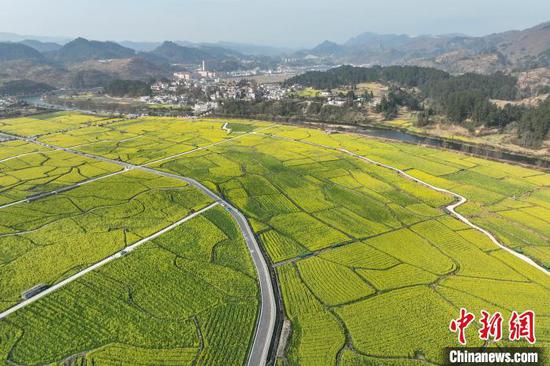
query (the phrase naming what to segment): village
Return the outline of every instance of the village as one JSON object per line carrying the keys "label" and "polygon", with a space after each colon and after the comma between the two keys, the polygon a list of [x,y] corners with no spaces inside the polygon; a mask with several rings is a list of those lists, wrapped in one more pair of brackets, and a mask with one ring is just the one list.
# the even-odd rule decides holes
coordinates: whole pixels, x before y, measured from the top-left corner
{"label": "village", "polygon": [[[309,89],[298,85],[285,86],[281,79],[274,81],[262,76],[261,72],[250,72],[237,75],[229,74],[219,74],[208,69],[206,62],[203,61],[200,67],[193,71],[176,72],[171,79],[160,80],[151,85],[151,95],[141,97],[139,101],[153,105],[182,106],[192,107],[194,115],[201,115],[217,109],[222,101],[228,100],[249,102],[270,101],[279,101],[287,99],[306,98],[313,98],[321,101],[326,105],[341,107],[347,106],[351,103],[359,107],[366,104],[372,107],[380,102],[380,98],[369,95],[358,95],[345,93],[340,90],[330,91],[316,91],[312,94]],[[263,73],[271,76],[271,71]],[[279,74],[284,72],[278,69]]]}

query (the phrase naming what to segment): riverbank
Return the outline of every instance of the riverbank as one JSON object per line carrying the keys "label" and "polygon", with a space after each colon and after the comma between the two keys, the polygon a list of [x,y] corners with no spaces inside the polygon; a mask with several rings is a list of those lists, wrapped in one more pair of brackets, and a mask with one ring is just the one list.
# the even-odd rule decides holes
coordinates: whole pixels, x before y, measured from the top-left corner
{"label": "riverbank", "polygon": [[530,149],[523,148],[514,145],[512,149],[508,145],[504,146],[500,146],[482,141],[477,141],[473,139],[440,136],[421,131],[411,130],[411,129],[388,126],[384,124],[372,124],[365,127],[372,128],[395,131],[402,133],[408,136],[414,136],[415,142],[432,146],[437,146],[478,156],[485,158],[522,164],[534,167],[550,169],[550,154],[545,154],[541,152],[537,153]]}
{"label": "riverbank", "polygon": [[401,129],[375,123],[371,124],[352,125],[302,121],[277,121],[278,123],[302,126],[340,132],[353,133],[383,139],[452,150],[479,157],[492,160],[517,164],[545,171],[550,171],[550,157],[521,154],[516,152],[491,146],[467,142],[440,137],[420,134]]}
{"label": "riverbank", "polygon": [[546,157],[550,157],[550,140],[544,141],[541,147],[536,149],[521,146],[516,143],[517,135],[517,130],[513,128],[503,131],[496,128],[487,128],[481,127],[473,132],[462,126],[443,122],[436,122],[424,127],[418,127],[414,126],[410,116],[404,116],[404,118],[399,118],[392,120],[386,120],[380,119],[372,123],[377,126],[387,128],[397,129],[401,131],[424,136],[443,138],[448,140],[486,146],[511,152],[523,155]]}
{"label": "riverbank", "polygon": [[[346,132],[359,134],[384,139],[447,149],[464,153],[488,159],[522,165],[546,171],[550,170],[550,156],[544,156],[530,155],[507,149],[484,144],[437,136],[412,131],[407,127],[391,125],[381,122],[374,122],[358,124],[331,123],[276,119],[272,119],[273,121],[284,124],[303,126],[327,130]],[[55,109],[76,110],[66,106],[51,104],[41,98],[32,97],[25,99],[27,103],[36,105],[42,107],[49,107]],[[224,118],[232,118],[231,116],[217,115],[213,115],[213,117]],[[93,113],[93,112],[79,110],[86,113]]]}

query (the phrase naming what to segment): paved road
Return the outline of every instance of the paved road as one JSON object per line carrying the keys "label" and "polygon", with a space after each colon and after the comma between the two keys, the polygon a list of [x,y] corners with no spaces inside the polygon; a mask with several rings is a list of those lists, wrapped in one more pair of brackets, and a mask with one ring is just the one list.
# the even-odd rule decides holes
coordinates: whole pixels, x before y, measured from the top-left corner
{"label": "paved road", "polygon": [[257,242],[253,232],[243,214],[234,207],[199,182],[193,179],[145,167],[137,166],[134,168],[171,178],[182,180],[197,188],[222,205],[232,216],[238,224],[249,250],[256,268],[260,287],[261,303],[260,313],[258,317],[254,339],[249,355],[247,366],[262,366],[266,364],[269,350],[274,332],[276,315],[277,311],[275,297],[268,266]]}
{"label": "paved road", "polygon": [[402,170],[386,164],[381,163],[350,151],[346,149],[337,149],[340,151],[352,156],[368,162],[394,171],[410,180],[425,186],[433,190],[451,195],[458,200],[445,208],[458,219],[467,225],[479,231],[489,238],[494,244],[546,274],[550,276],[550,272],[543,267],[539,265],[530,258],[507,247],[502,244],[488,231],[474,224],[467,218],[455,211],[456,208],[464,204],[468,201],[465,197],[457,193],[430,184],[412,176]]}
{"label": "paved road", "polygon": [[30,153],[25,153],[18,155],[5,158],[1,160],[0,159],[0,163],[4,163],[5,162],[23,157],[31,155],[40,154],[46,154],[50,152],[48,151],[38,150],[40,151],[28,152]]}
{"label": "paved road", "polygon": [[196,212],[191,214],[169,226],[137,242],[110,256],[75,274],[52,286],[32,297],[19,303],[0,314],[0,320],[42,298],[63,287],[88,273],[101,267],[110,262],[122,257],[128,253],[133,251],[147,242],[154,239],[201,214],[218,205],[218,202],[214,202],[208,206]]}
{"label": "paved road", "polygon": [[14,139],[11,136],[1,133],[0,134],[0,142],[8,141]]}
{"label": "paved road", "polygon": [[69,186],[65,186],[53,191],[44,192],[42,193],[27,197],[27,198],[9,203],[8,204],[0,205],[0,210],[8,207],[17,205],[23,203],[27,203],[65,192],[81,186],[85,185],[104,179],[121,174],[129,170],[125,168],[125,169],[115,172],[93,178],[88,179],[75,184]]}
{"label": "paved road", "polygon": [[229,127],[228,129],[228,122],[227,122],[223,125],[222,129],[229,133],[233,132],[232,131]]}
{"label": "paved road", "polygon": [[[170,178],[184,181],[198,189],[213,199],[216,204],[221,204],[237,222],[247,245],[257,271],[260,289],[261,305],[256,327],[253,343],[251,347],[247,364],[249,366],[264,366],[266,362],[274,331],[277,308],[273,287],[268,266],[253,233],[246,219],[242,213],[209,189],[194,179],[150,168],[146,166],[135,165],[74,150],[44,143],[31,138],[12,136],[17,139],[33,143],[53,149],[83,156],[101,161],[108,162],[124,167],[124,170],[131,170],[135,169]],[[54,291],[60,287],[58,284],[30,299],[17,305],[6,312],[5,316]],[[244,136],[244,134],[232,139],[224,140],[208,146],[217,145]],[[203,147],[171,157],[172,158],[207,148]],[[95,267],[79,273],[79,277],[96,268]],[[119,257],[121,253],[117,253],[109,261]],[[96,181],[103,178],[99,176]],[[64,280],[61,284],[67,284]],[[111,175],[122,173],[118,172]],[[156,162],[166,160],[162,159]],[[269,126],[264,129],[273,127]]]}
{"label": "paved road", "polygon": [[430,184],[412,176],[400,169],[374,160],[342,148],[338,148],[326,145],[279,136],[269,136],[274,138],[298,142],[314,146],[322,147],[327,149],[339,151],[346,154],[373,164],[396,172],[404,177],[438,192],[445,193],[451,195],[458,200],[445,208],[458,219],[467,225],[479,231],[489,238],[494,244],[537,269],[549,276],[550,272],[546,269],[538,264],[530,258],[507,247],[502,244],[488,231],[474,224],[462,215],[455,211],[456,208],[464,204],[468,201],[465,197],[457,193]]}

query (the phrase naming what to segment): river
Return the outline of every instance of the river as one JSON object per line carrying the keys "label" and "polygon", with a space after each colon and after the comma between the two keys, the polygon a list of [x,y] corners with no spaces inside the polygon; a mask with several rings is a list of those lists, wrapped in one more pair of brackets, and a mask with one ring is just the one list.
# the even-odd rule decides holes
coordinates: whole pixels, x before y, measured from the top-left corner
{"label": "river", "polygon": [[[489,159],[521,164],[546,170],[550,168],[550,159],[546,157],[539,157],[521,154],[516,153],[491,147],[435,137],[425,136],[415,134],[395,129],[370,126],[369,127],[359,126],[342,126],[330,124],[304,122],[295,124],[317,127],[330,126],[330,128],[340,129],[344,128],[345,131],[364,135],[368,136],[392,140],[453,150]],[[76,111],[78,109],[70,108],[65,106],[52,104],[43,100],[41,97],[28,97],[23,99],[28,103],[40,107],[61,110],[72,110]],[[94,112],[78,110],[85,113],[92,113]]]}

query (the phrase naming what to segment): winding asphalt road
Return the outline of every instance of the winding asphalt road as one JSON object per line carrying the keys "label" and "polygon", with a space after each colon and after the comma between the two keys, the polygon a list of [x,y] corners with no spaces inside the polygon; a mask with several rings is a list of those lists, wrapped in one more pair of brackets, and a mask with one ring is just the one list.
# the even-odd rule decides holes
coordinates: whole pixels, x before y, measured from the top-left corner
{"label": "winding asphalt road", "polygon": [[338,148],[326,145],[279,136],[265,135],[273,138],[302,143],[327,149],[341,152],[369,163],[394,171],[404,177],[417,183],[439,192],[448,194],[456,198],[458,200],[445,208],[452,215],[467,225],[479,231],[489,238],[494,244],[537,269],[547,275],[550,275],[550,272],[538,264],[530,258],[507,247],[502,244],[488,231],[474,224],[464,216],[454,210],[468,201],[465,197],[457,193],[430,184],[412,176],[404,171],[392,166],[374,160],[343,148]]}
{"label": "winding asphalt road", "polygon": [[464,204],[468,201],[465,197],[457,193],[430,184],[412,176],[402,170],[389,165],[384,164],[345,149],[337,149],[337,150],[375,165],[383,167],[394,171],[408,179],[427,187],[433,190],[451,195],[458,200],[445,208],[445,209],[458,219],[467,225],[479,231],[489,238],[494,244],[546,274],[550,276],[550,272],[535,262],[530,258],[507,247],[502,244],[488,231],[474,224],[467,218],[455,211],[456,208]]}
{"label": "winding asphalt road", "polygon": [[[258,274],[261,296],[261,307],[257,322],[253,343],[251,347],[247,364],[249,366],[262,366],[266,363],[275,325],[276,305],[274,293],[269,271],[266,260],[261,252],[252,230],[243,214],[209,189],[194,179],[146,167],[152,163],[144,165],[135,165],[53,145],[46,144],[35,139],[12,136],[17,139],[38,144],[56,150],[60,150],[98,160],[113,163],[121,166],[128,170],[136,169],[154,174],[187,182],[212,198],[216,202],[202,210],[208,209],[218,204],[222,205],[232,216],[238,224],[250,252]],[[466,218],[455,211],[456,208],[466,203],[467,199],[461,195],[445,189],[437,187],[412,176],[401,170],[392,166],[384,164],[345,149],[282,137],[275,137],[283,139],[299,142],[338,151],[373,164],[395,171],[406,178],[439,192],[452,195],[458,200],[446,208],[452,215],[469,226],[483,233],[496,245],[548,275],[548,271],[529,258],[503,245],[488,231],[472,223]],[[110,261],[118,258],[124,254],[120,252],[59,283],[30,299],[17,305],[0,315],[0,319],[52,292],[79,277]],[[157,161],[163,161],[194,152],[198,149]],[[186,221],[200,213],[200,211],[181,220]],[[181,221],[172,225],[179,225]],[[143,244],[139,242],[133,245]],[[111,175],[122,173],[118,172]]]}
{"label": "winding asphalt road", "polygon": [[170,178],[182,180],[197,188],[222,205],[228,211],[238,224],[249,250],[257,271],[260,290],[261,304],[260,313],[257,320],[256,329],[247,364],[249,366],[264,366],[266,363],[271,342],[274,333],[276,314],[277,310],[274,292],[269,270],[265,259],[256,240],[253,232],[243,214],[234,207],[225,201],[205,186],[193,179],[145,167],[135,167],[138,169]]}
{"label": "winding asphalt road", "polygon": [[[0,314],[1,319],[60,288],[91,271],[107,263],[120,257],[132,247],[132,251],[138,246],[170,230],[200,213],[218,204],[222,205],[236,221],[242,233],[256,268],[260,290],[261,305],[253,341],[247,362],[247,366],[265,366],[274,331],[277,308],[273,287],[267,262],[262,253],[252,230],[243,214],[212,191],[194,179],[150,168],[146,166],[155,163],[201,150],[207,147],[200,148],[143,165],[135,165],[119,161],[37,141],[36,139],[9,135],[15,139],[37,144],[52,149],[66,152],[122,166],[124,170],[100,177],[94,178],[93,182],[129,170],[139,170],[166,177],[183,181],[197,188],[215,201],[213,204],[202,210],[179,221],[148,238],[144,239],[128,248],[107,258],[53,286],[33,297],[20,303]],[[48,192],[38,196],[34,199],[46,197],[60,192],[61,190]],[[241,135],[234,138],[221,141],[208,147],[232,140],[245,136]],[[62,191],[67,190],[78,185],[66,187]],[[80,185],[90,183],[90,181],[80,182]],[[13,204],[17,204],[28,201],[23,200]]]}

